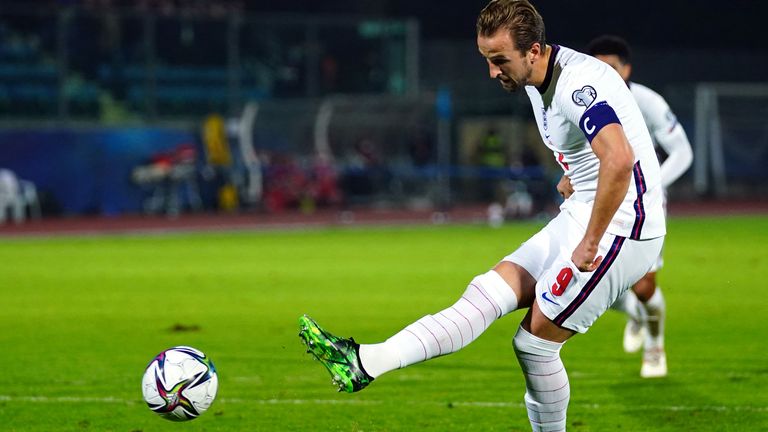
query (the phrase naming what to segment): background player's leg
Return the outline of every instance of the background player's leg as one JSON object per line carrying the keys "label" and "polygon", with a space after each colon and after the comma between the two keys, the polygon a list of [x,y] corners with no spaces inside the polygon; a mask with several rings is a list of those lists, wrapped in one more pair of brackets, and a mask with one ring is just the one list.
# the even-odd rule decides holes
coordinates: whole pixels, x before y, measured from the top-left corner
{"label": "background player's leg", "polygon": [[[570,397],[570,389],[567,373],[559,354],[562,345],[574,332],[556,326],[538,310],[538,305],[535,301],[513,339],[515,352],[526,380],[526,391],[524,399],[533,431],[565,431],[567,410]],[[556,342],[533,335],[531,332],[560,341]]]}
{"label": "background player's leg", "polygon": [[650,272],[633,286],[633,290],[640,301],[645,313],[649,331],[647,341],[655,346],[659,345],[663,346],[663,326],[665,307],[664,299],[660,289],[656,284],[656,272]]}
{"label": "background player's leg", "polygon": [[647,326],[648,330],[645,342],[645,346],[641,371],[641,377],[648,378],[663,377],[667,375],[667,369],[666,356],[664,348],[664,332],[665,310],[665,302],[661,290],[656,288],[653,295],[644,305],[648,314]]}
{"label": "background player's leg", "polygon": [[644,320],[643,308],[634,291],[630,289],[625,292],[610,308],[616,310],[623,312],[633,321],[640,322]]}
{"label": "background player's leg", "polygon": [[653,347],[664,347],[664,329],[665,307],[665,301],[661,289],[657,286],[653,295],[648,301],[644,303],[645,309],[647,313],[648,330],[648,336],[646,340],[646,345]]}
{"label": "background player's leg", "polygon": [[656,272],[650,272],[637,282],[633,288],[639,299],[646,315],[646,333],[644,343],[644,349],[643,364],[641,370],[641,377],[661,377],[667,374],[666,358],[664,348],[664,336],[665,302],[660,288],[656,286]]}
{"label": "background player's leg", "polygon": [[623,347],[625,352],[632,353],[637,352],[643,345],[647,333],[646,324],[646,315],[645,308],[638,299],[633,289],[629,289],[610,308],[624,312],[627,316],[627,322],[625,326],[623,337]]}
{"label": "background player's leg", "polygon": [[369,345],[361,345],[359,351],[361,363],[368,374],[375,378],[386,372],[457,351],[473,341],[497,319],[518,308],[517,297],[512,289],[498,273],[492,270],[473,279],[460,299],[450,307],[436,314],[423,317],[382,343]]}

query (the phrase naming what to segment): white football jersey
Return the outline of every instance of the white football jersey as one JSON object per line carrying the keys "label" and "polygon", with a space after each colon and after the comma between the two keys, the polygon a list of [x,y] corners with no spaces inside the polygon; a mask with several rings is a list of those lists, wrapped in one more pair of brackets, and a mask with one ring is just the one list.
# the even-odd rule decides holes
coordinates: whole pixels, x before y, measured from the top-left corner
{"label": "white football jersey", "polygon": [[662,185],[666,188],[686,172],[692,163],[693,155],[690,143],[684,130],[662,96],[646,86],[633,82],[629,82],[628,86],[638,105],[655,144],[659,145],[668,156],[661,166],[661,177]]}
{"label": "white football jersey", "polygon": [[603,126],[613,123],[620,123],[634,152],[635,162],[631,181],[627,193],[607,229],[608,233],[637,240],[655,238],[666,234],[660,171],[652,140],[640,110],[625,82],[610,66],[592,57],[561,46],[553,45],[545,81],[540,87],[526,86],[541,136],[571,181],[574,192],[561,206],[561,210],[567,211],[586,227],[589,222],[597,188],[600,161],[592,150],[590,142]]}

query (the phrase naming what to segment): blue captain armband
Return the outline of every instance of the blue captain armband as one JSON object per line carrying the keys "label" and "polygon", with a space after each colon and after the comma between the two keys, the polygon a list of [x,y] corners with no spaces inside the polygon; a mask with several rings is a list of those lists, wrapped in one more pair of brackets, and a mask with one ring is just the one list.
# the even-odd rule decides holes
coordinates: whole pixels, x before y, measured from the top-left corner
{"label": "blue captain armband", "polygon": [[579,122],[579,126],[587,138],[591,142],[593,139],[602,128],[613,123],[622,124],[612,107],[603,101],[596,104],[589,108],[582,116]]}

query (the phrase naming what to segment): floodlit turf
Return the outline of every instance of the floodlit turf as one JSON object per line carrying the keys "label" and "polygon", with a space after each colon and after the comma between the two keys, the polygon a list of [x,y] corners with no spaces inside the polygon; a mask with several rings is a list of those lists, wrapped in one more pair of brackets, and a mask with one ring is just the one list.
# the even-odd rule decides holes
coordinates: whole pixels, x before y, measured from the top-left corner
{"label": "floodlit turf", "polygon": [[[0,240],[0,431],[529,431],[523,400],[524,383],[511,348],[511,338],[523,313],[518,311],[497,322],[480,339],[459,353],[385,375],[359,394],[337,394],[325,369],[306,354],[298,340],[297,318],[306,311],[329,330],[365,342],[380,341],[419,318],[454,303],[472,277],[486,270],[541,226],[527,222],[494,229],[482,226],[454,226],[241,233]],[[648,381],[639,378],[640,354],[626,355],[621,348],[623,317],[610,311],[585,335],[573,338],[562,351],[573,391],[568,420],[569,431],[768,431],[768,387],[766,273],[768,266],[768,217],[672,219],[666,246],[666,267],[659,276],[668,302],[667,349],[670,377]],[[213,358],[220,375],[219,395],[211,410],[192,422],[177,425],[155,415],[141,402],[140,383],[144,367],[158,351],[179,344],[195,346]]]}

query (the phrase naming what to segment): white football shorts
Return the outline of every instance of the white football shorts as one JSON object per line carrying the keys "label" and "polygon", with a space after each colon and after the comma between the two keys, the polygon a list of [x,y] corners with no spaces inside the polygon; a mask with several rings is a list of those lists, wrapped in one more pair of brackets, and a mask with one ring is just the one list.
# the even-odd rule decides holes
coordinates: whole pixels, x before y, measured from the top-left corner
{"label": "white football shorts", "polygon": [[649,271],[650,272],[657,272],[662,268],[664,263],[663,258],[663,249],[659,254],[653,265]]}
{"label": "white football shorts", "polygon": [[514,252],[502,259],[523,266],[536,280],[536,300],[542,312],[552,321],[559,326],[583,333],[628,289],[654,266],[662,249],[664,237],[645,240],[634,240],[606,233],[600,242],[597,256],[603,256],[602,262],[594,272],[580,272],[571,260],[572,252],[584,236],[585,230],[567,211],[562,211],[540,231],[523,244]]}

